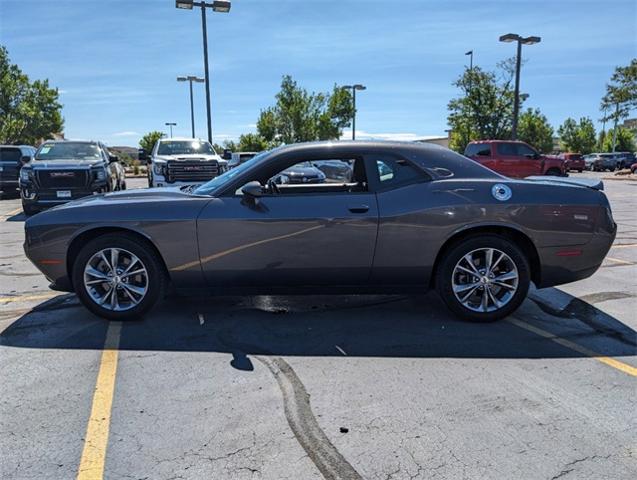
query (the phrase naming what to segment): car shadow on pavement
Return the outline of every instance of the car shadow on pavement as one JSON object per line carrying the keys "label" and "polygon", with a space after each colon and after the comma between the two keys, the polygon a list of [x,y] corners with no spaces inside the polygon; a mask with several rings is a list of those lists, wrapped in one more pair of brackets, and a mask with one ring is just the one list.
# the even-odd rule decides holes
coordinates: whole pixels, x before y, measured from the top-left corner
{"label": "car shadow on pavement", "polygon": [[[478,324],[461,321],[451,315],[436,295],[432,293],[426,295],[392,296],[279,296],[217,297],[201,299],[174,299],[163,303],[143,320],[125,322],[119,346],[120,350],[217,352],[232,354],[235,368],[250,370],[246,355],[402,357],[441,358],[575,358],[583,355],[505,320],[494,323]],[[16,347],[48,349],[102,349],[108,322],[94,316],[82,307],[73,296],[62,296],[40,305],[11,324],[0,335],[0,345]],[[527,300],[514,318],[531,321],[549,331],[553,326],[561,328],[560,336],[585,345],[599,354],[609,356],[634,356],[637,352],[635,345],[636,331],[592,306],[585,313],[594,316],[595,329],[590,326],[591,319],[561,318],[539,308],[534,301]]]}

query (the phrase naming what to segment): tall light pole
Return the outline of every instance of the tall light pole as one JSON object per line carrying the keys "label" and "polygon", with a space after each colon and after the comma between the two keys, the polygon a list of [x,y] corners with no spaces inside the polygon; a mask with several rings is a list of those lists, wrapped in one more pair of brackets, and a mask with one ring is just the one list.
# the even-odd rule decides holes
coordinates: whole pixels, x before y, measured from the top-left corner
{"label": "tall light pole", "polygon": [[172,138],[173,134],[172,127],[177,125],[177,123],[173,122],[166,122],[165,125],[170,127],[170,138]]}
{"label": "tall light pole", "polygon": [[206,3],[205,1],[197,2],[193,0],[176,0],[176,8],[183,9],[192,10],[194,6],[201,7],[202,17],[203,44],[204,54],[205,85],[206,95],[207,117],[207,127],[208,141],[212,143],[211,103],[210,98],[210,82],[208,60],[208,51],[206,13],[206,8],[209,7],[215,12],[222,13],[229,13],[231,6],[231,2],[224,0],[215,0],[210,3]]}
{"label": "tall light pole", "polygon": [[510,33],[500,36],[499,41],[507,43],[517,41],[516,67],[513,111],[512,132],[511,136],[514,141],[517,137],[517,131],[519,111],[519,90],[521,61],[521,54],[522,44],[527,45],[535,44],[540,42],[541,38],[536,36],[522,37],[516,34]]}
{"label": "tall light pole", "polygon": [[[473,70],[473,50],[471,50],[467,52],[466,51],[465,56],[470,56],[469,77],[469,84],[468,88],[467,97],[471,97],[472,92]],[[469,113],[470,117],[469,124],[467,130],[467,141],[471,141],[471,121],[473,120],[472,116],[473,110],[471,107],[471,103],[469,103]]]}
{"label": "tall light pole", "polygon": [[366,90],[367,87],[361,84],[356,84],[352,85],[346,85],[341,87],[344,89],[351,89],[352,91],[353,110],[352,125],[352,140],[355,140],[356,110],[356,90],[361,91]]}
{"label": "tall light pole", "polygon": [[200,83],[205,82],[205,79],[194,76],[181,76],[177,77],[177,82],[182,82],[189,81],[190,99],[191,123],[192,137],[194,140],[195,136],[195,125],[194,114],[193,91],[193,82]]}

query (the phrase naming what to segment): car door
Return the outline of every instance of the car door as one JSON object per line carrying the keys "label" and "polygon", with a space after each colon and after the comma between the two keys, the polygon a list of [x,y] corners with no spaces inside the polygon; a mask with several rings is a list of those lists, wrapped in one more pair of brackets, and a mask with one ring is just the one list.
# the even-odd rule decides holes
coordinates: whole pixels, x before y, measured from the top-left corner
{"label": "car door", "polygon": [[516,146],[519,165],[520,177],[523,177],[535,175],[543,175],[543,166],[544,162],[538,152],[523,143],[518,143]]}
{"label": "car door", "polygon": [[[258,198],[247,197],[239,190],[213,199],[202,211],[198,220],[198,236],[202,269],[210,288],[240,286],[279,286],[348,285],[365,283],[369,279],[375,246],[378,223],[378,212],[375,195],[369,191],[366,180],[361,177],[359,186],[346,188],[346,184],[279,185],[280,193],[265,192]],[[293,165],[314,159],[298,155],[281,166],[280,172]],[[362,159],[354,159],[360,176],[366,175]],[[244,184],[257,178],[241,179]]]}
{"label": "car door", "polygon": [[370,176],[370,183],[376,192],[379,211],[379,224],[378,237],[372,270],[371,283],[385,285],[426,284],[439,247],[439,239],[437,235],[441,223],[439,211],[435,208],[441,196],[431,190],[431,178],[422,169],[399,157],[384,154],[371,156],[367,159],[371,164],[369,170],[376,168],[376,174]]}

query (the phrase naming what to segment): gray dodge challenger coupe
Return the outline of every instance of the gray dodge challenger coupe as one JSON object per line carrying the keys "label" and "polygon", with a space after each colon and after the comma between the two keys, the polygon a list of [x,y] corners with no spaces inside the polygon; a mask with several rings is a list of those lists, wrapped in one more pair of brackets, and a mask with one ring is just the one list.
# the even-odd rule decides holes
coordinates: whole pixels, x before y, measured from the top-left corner
{"label": "gray dodge challenger coupe", "polygon": [[[590,276],[599,268],[615,237],[616,227],[601,182],[548,177],[514,180],[502,176],[465,157],[438,146],[413,143],[355,141],[295,144],[265,152],[202,185],[137,190],[90,196],[37,214],[26,221],[25,253],[59,291],[75,291],[88,310],[107,319],[135,318],[145,313],[168,292],[193,294],[322,293],[375,293],[420,292],[435,287],[448,307],[460,317],[476,321],[496,320],[513,312],[526,296],[531,281],[539,288],[571,282]],[[352,167],[350,182],[279,184],[272,179],[298,163],[338,161]]]}

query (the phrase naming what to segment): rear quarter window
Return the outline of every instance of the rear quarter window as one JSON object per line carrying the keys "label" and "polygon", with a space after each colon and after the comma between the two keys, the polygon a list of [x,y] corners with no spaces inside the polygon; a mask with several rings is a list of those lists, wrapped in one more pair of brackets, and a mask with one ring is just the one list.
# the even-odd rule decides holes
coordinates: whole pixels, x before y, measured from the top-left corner
{"label": "rear quarter window", "polygon": [[464,155],[469,157],[474,156],[491,156],[491,144],[470,144],[466,147]]}
{"label": "rear quarter window", "polygon": [[5,147],[0,149],[0,161],[19,162],[22,156],[21,150],[18,148],[9,148]]}

